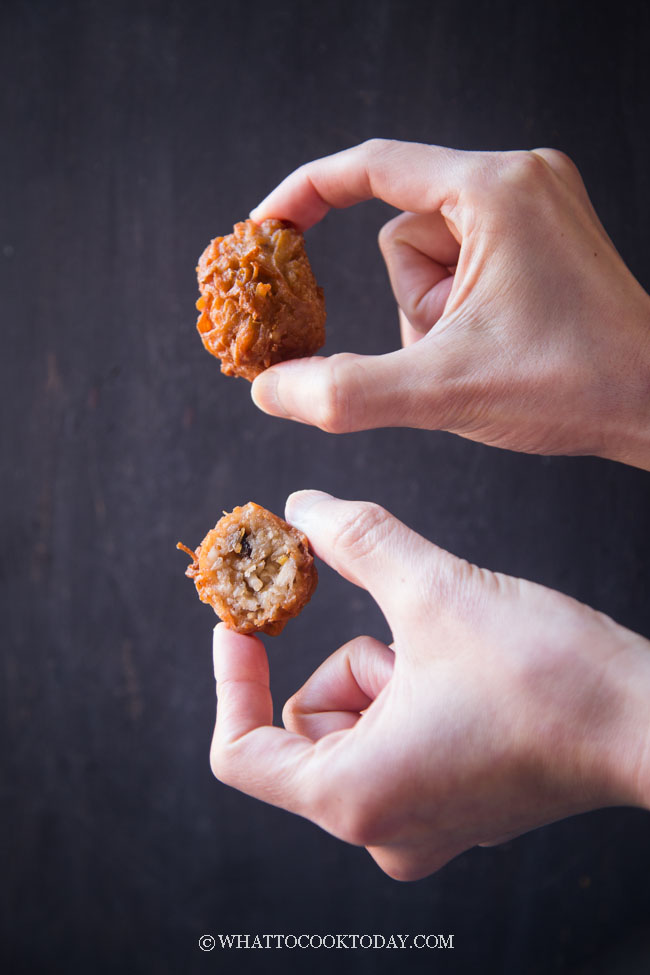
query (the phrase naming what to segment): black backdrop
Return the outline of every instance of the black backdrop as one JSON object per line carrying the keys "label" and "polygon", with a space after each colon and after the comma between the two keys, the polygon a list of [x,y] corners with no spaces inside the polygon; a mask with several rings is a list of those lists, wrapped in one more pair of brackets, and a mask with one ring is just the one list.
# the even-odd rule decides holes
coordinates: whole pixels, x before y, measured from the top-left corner
{"label": "black backdrop", "polygon": [[[498,849],[470,851],[427,880],[404,886],[384,876],[363,850],[345,846],[306,822],[229,790],[212,779],[207,757],[214,715],[210,611],[198,602],[175,541],[195,545],[222,510],[252,498],[279,512],[289,491],[306,486],[378,501],[422,533],[466,558],[567,591],[649,637],[650,476],[600,460],[522,457],[436,433],[386,430],[337,437],[267,417],[251,406],[248,383],[223,378],[195,333],[196,257],[211,237],[227,230],[299,163],[376,135],[486,149],[555,145],[573,155],[613,241],[647,289],[650,284],[649,14],[646,3],[599,4],[375,2],[61,2],[2,0],[1,14],[2,105],[0,263],[2,306],[2,597],[3,669],[2,970],[7,973],[158,972],[304,970],[487,972],[641,972],[650,964],[650,820],[641,810],[607,810],[547,827]],[[308,249],[328,302],[328,351],[389,351],[398,340],[394,306],[375,240],[389,207],[372,203],[330,215],[308,234]],[[332,649],[360,632],[386,636],[385,624],[367,597],[323,568],[320,589],[308,610],[269,646],[276,709]],[[454,933],[454,951],[199,951],[199,935],[223,933]]]}

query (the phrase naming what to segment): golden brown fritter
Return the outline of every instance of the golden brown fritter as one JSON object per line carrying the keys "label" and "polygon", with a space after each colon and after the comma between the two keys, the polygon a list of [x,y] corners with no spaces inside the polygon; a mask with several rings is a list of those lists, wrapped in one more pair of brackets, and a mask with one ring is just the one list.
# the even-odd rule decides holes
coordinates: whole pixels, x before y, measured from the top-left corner
{"label": "golden brown fritter", "polygon": [[197,326],[205,348],[222,362],[221,369],[225,374],[242,376],[250,381],[271,365],[289,359],[313,355],[325,342],[325,305],[323,292],[316,282],[305,251],[303,236],[289,224],[275,219],[265,220],[259,226],[250,219],[236,224],[232,234],[214,239],[201,256],[197,270],[201,298],[196,302],[200,315]]}
{"label": "golden brown fritter", "polygon": [[272,513],[252,501],[227,513],[205,537],[194,553],[179,542],[178,546],[193,559],[185,574],[194,580],[200,599],[211,605],[217,614],[230,628],[242,633],[263,632],[273,636],[279,634],[289,619],[298,615],[313,593],[317,584],[317,571],[304,534]]}

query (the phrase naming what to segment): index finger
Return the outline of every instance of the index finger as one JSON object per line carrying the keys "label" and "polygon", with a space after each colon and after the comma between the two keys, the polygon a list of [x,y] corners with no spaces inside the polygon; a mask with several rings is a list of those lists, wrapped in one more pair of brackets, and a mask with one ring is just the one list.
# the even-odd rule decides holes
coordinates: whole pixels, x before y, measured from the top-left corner
{"label": "index finger", "polygon": [[303,231],[322,219],[331,207],[343,208],[371,198],[378,198],[401,210],[421,213],[439,210],[448,202],[454,202],[473,153],[438,146],[379,139],[373,139],[359,145],[305,164],[291,174],[250,213],[251,218],[258,223],[271,217],[290,221]]}

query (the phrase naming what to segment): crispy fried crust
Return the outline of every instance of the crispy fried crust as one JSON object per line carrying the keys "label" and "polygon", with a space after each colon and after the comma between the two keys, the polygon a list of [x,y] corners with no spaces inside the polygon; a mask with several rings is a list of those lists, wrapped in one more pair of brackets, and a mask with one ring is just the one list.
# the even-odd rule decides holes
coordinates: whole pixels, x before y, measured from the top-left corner
{"label": "crispy fried crust", "polygon": [[306,254],[302,235],[288,224],[278,220],[267,220],[258,225],[250,219],[235,225],[232,234],[214,239],[201,256],[197,270],[201,298],[196,302],[200,315],[196,325],[206,349],[221,360],[221,370],[227,375],[242,376],[250,381],[271,365],[284,360],[312,355],[325,343],[325,305],[323,292],[316,282]]}
{"label": "crispy fried crust", "polygon": [[253,501],[226,514],[205,537],[194,553],[181,543],[177,545],[193,559],[185,574],[194,580],[200,600],[211,605],[219,617],[231,628],[241,633],[263,632],[273,636],[279,634],[288,620],[297,615],[312,596],[317,584],[317,571],[304,534]]}

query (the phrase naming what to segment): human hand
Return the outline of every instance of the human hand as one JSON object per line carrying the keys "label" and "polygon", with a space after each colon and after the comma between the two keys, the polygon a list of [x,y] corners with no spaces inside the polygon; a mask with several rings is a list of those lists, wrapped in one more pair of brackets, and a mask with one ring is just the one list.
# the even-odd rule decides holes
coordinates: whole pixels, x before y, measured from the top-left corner
{"label": "human hand", "polygon": [[475,844],[496,842],[565,816],[609,805],[650,805],[650,726],[647,703],[650,687],[650,643],[582,604],[542,586],[477,568],[437,548],[376,505],[342,501],[308,490],[289,497],[287,519],[307,533],[315,552],[348,580],[368,590],[384,612],[394,638],[392,649],[368,636],[358,637],[334,652],[286,704],[283,715],[285,729],[273,727],[267,656],[260,640],[216,626],[214,637],[218,706],[211,756],[213,772],[220,780],[258,798],[309,818],[337,837],[366,847],[384,872],[397,879],[416,879],[434,872],[452,858]]}
{"label": "human hand", "polygon": [[563,154],[552,149],[502,153],[468,152],[418,144],[374,140],[303,166],[290,175],[250,214],[257,222],[274,216],[291,221],[303,231],[321,219],[331,207],[345,207],[375,196],[404,211],[382,228],[379,240],[399,309],[404,349],[378,357],[343,354],[286,362],[266,370],[252,385],[253,400],[265,412],[310,423],[335,433],[386,426],[404,426],[447,430],[474,440],[519,451],[547,454],[595,454],[650,469],[650,298],[630,273],[598,220],[576,166]]}

